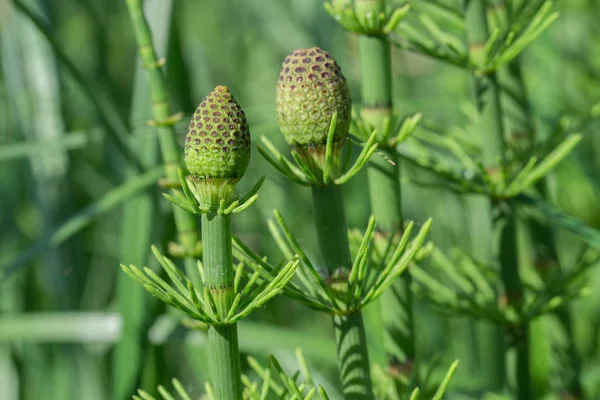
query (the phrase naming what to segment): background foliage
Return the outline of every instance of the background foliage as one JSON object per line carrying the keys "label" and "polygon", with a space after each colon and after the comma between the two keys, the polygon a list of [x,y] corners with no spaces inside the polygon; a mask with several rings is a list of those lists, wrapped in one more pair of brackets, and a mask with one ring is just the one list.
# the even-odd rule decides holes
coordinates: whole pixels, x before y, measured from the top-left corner
{"label": "background foliage", "polygon": [[[200,396],[206,376],[205,333],[181,324],[179,316],[146,294],[119,270],[119,263],[155,266],[149,244],[166,248],[175,235],[170,206],[159,196],[160,161],[148,95],[124,1],[61,0],[0,0],[0,178],[0,399],[128,399],[137,387],[153,388],[177,376],[192,396]],[[184,115],[176,127],[182,144],[188,119],[199,101],[217,84],[228,85],[246,112],[255,143],[263,134],[280,148],[286,147],[275,120],[275,86],[282,60],[292,49],[317,45],[333,53],[350,82],[354,98],[360,99],[356,36],[346,33],[325,11],[320,0],[177,0],[146,0],[146,9],[159,55],[163,56],[172,109]],[[600,124],[589,112],[600,103],[600,0],[569,0],[554,4],[561,17],[521,56],[525,81],[540,138],[547,137],[559,123],[576,123],[584,138],[573,154],[553,171],[550,181],[552,203],[591,226],[600,228],[600,143],[596,132]],[[300,345],[317,378],[336,399],[335,347],[328,318],[280,296],[239,324],[241,350],[262,360],[274,352],[285,370],[295,368],[294,349]],[[470,75],[465,70],[411,52],[393,49],[394,103],[403,116],[422,112],[424,124],[476,143],[464,130],[473,115]],[[573,373],[579,373],[588,398],[600,398],[600,294],[595,292],[574,302],[574,331],[565,333],[552,315],[542,318],[532,337],[547,349],[534,362],[547,366],[546,396],[556,399]],[[278,175],[254,149],[249,170],[240,185],[240,192],[248,190],[261,175],[267,175],[258,204],[235,219],[233,231],[259,254],[279,258],[266,222],[278,208],[305,249],[316,249],[309,192]],[[435,220],[429,237],[444,251],[454,247],[470,252],[473,238],[489,229],[488,221],[471,217],[471,210],[459,196],[438,185],[435,175],[405,164],[403,199],[405,217],[422,223],[430,216]],[[465,317],[445,317],[420,300],[417,316],[419,354],[428,362],[432,383],[440,379],[453,359],[462,360],[448,396],[480,396],[475,353]],[[369,212],[363,172],[346,187],[348,226],[365,229]],[[558,229],[559,256],[565,265],[571,265],[583,247],[579,237]],[[584,275],[589,288],[600,286],[600,270],[592,268]],[[582,360],[582,371],[573,371],[567,361],[571,350]],[[409,1],[415,10],[426,10],[427,1]],[[438,1],[455,8],[459,1]]]}

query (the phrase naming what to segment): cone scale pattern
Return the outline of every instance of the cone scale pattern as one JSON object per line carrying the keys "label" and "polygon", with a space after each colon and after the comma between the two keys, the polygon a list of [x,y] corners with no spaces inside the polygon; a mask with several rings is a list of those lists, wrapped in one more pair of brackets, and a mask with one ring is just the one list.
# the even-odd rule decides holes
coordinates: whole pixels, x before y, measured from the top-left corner
{"label": "cone scale pattern", "polygon": [[245,115],[242,109],[226,86],[218,86],[207,95],[196,109],[188,128],[185,145],[185,162],[188,169],[193,176],[199,178],[229,178],[238,179],[242,177],[249,163],[251,148],[250,134]]}
{"label": "cone scale pattern", "polygon": [[332,116],[337,110],[338,114],[338,120],[334,138],[334,142],[343,142],[347,135],[350,123],[351,113],[351,98],[346,80],[337,63],[329,53],[317,47],[296,50],[289,54],[283,62],[276,91],[276,101],[279,126],[287,142],[293,146],[308,147],[325,145]]}

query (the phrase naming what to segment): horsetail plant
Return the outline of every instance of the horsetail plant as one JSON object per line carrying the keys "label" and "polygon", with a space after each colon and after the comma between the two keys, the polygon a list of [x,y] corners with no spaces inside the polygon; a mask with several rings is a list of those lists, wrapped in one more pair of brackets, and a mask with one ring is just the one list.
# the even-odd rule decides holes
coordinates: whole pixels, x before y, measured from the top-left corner
{"label": "horsetail plant", "polygon": [[[261,138],[269,151],[258,149],[277,169],[296,183],[311,187],[317,237],[325,271],[321,275],[299,246],[279,213],[274,212],[281,231],[271,225],[274,236],[285,255],[299,254],[302,266],[297,284],[290,284],[285,293],[311,307],[332,314],[338,349],[338,365],[344,396],[349,399],[373,399],[373,391],[364,323],[361,310],[369,303],[377,299],[405,269],[423,242],[431,224],[430,220],[422,227],[418,235],[406,249],[412,225],[406,230],[389,259],[381,269],[375,270],[369,266],[369,250],[375,227],[375,217],[371,218],[359,250],[353,261],[350,252],[341,185],[346,182],[360,170],[377,149],[377,130],[372,132],[353,166],[346,170],[350,150],[345,145],[351,121],[351,100],[345,78],[336,62],[330,54],[317,47],[292,51],[283,62],[277,86],[277,104],[278,122],[287,142],[292,146],[292,153],[296,166],[287,160],[265,137]],[[272,271],[276,267],[267,263],[236,242],[241,252],[261,270]]]}
{"label": "horsetail plant", "polygon": [[246,170],[250,156],[250,134],[244,112],[226,86],[217,86],[199,105],[191,120],[186,137],[185,152],[185,163],[190,174],[186,176],[183,170],[179,169],[179,179],[183,192],[175,190],[173,195],[165,194],[167,199],[189,213],[201,215],[201,225],[203,249],[202,263],[198,262],[198,270],[202,279],[203,288],[199,288],[187,277],[179,271],[172,261],[162,255],[153,247],[154,254],[172,282],[171,286],[150,269],[144,268],[143,272],[134,266],[122,266],[125,272],[141,284],[156,297],[194,319],[209,325],[208,334],[212,368],[212,387],[217,399],[242,399],[240,360],[236,322],[276,295],[291,278],[299,262],[293,260],[257,280],[257,276],[242,287],[243,265],[233,266],[232,249],[231,216],[244,210],[255,202],[262,178],[247,195],[239,200],[234,194],[234,188]]}
{"label": "horsetail plant", "polygon": [[[266,138],[259,151],[293,182],[312,188],[319,258],[302,247],[304,241],[277,210],[267,226],[282,257],[260,256],[233,235],[239,213],[254,205],[262,179],[247,195],[236,195],[239,180],[249,176],[250,136],[243,112],[226,87],[218,87],[205,98],[190,122],[187,139],[178,134],[180,114],[173,114],[175,102],[187,111],[194,88],[206,85],[215,66],[237,86],[254,87],[269,70],[269,59],[283,46],[320,37],[328,42],[340,27],[322,20],[315,1],[253,2],[234,8],[226,2],[186,2],[185,12],[172,14],[172,0],[125,0],[107,24],[93,1],[53,3],[39,11],[40,0],[0,1],[1,60],[0,95],[0,160],[11,164],[1,171],[0,225],[7,234],[0,241],[0,310],[0,398],[125,398],[138,382],[153,390],[134,393],[134,400],[181,400],[377,398],[381,400],[463,398],[600,398],[600,376],[597,372],[598,299],[583,300],[600,260],[600,232],[560,208],[583,213],[589,224],[598,224],[598,199],[594,198],[596,137],[588,135],[586,148],[553,178],[548,173],[581,142],[580,130],[591,133],[600,111],[592,35],[599,33],[591,12],[599,2],[554,2],[567,13],[564,21],[524,60],[519,56],[557,17],[551,0],[323,0],[327,12],[348,31],[343,47],[362,77],[356,81],[356,109],[352,109],[347,84],[334,60],[315,48],[299,50],[288,57],[278,90],[277,116],[292,153],[284,158]],[[290,309],[246,323],[241,319],[279,293],[333,318],[336,337],[319,337],[305,311]],[[372,218],[347,233],[342,186],[364,167],[365,191],[369,189]],[[28,169],[24,159],[47,159],[52,152],[68,157],[71,168],[58,174],[78,189],[63,198],[83,209],[63,216],[69,206],[52,200],[58,181],[51,171]],[[57,251],[65,256],[55,284],[82,288],[59,298],[80,306],[58,313],[47,296],[57,288],[35,279],[55,260]],[[429,207],[442,218],[440,247],[425,241],[431,222],[417,225],[403,220],[409,213],[425,213]],[[329,383],[298,353],[295,361],[285,353],[301,342],[319,369],[339,362],[342,385]],[[455,362],[444,378],[437,362],[456,358],[455,349],[464,353],[464,377],[445,395]],[[56,342],[96,344],[113,349],[105,354],[55,354]],[[28,119],[42,140],[62,119],[69,130],[53,141],[27,140]],[[115,258],[127,265],[117,278],[103,266]],[[424,102],[424,113],[410,116],[398,105]],[[241,350],[263,355],[277,347],[279,357],[239,359]],[[65,88],[50,103],[47,99],[49,78]],[[129,12],[133,35],[121,39],[123,16]],[[264,104],[264,90],[248,90],[250,103]],[[134,38],[139,52],[135,67],[126,60]],[[76,12],[77,18],[57,31],[52,23]],[[197,373],[212,375],[204,387],[190,382]],[[266,107],[255,107],[252,118],[269,121]],[[476,90],[469,98],[458,99],[464,91],[469,78]],[[74,254],[64,251],[72,240],[86,244]],[[172,204],[160,204],[154,192],[158,185]],[[305,214],[307,205],[294,195],[292,208]],[[364,196],[351,208],[362,215],[368,203]],[[435,121],[464,121],[465,126],[440,127]],[[17,37],[25,21],[38,30]],[[79,313],[108,306],[119,313]],[[540,62],[558,51],[569,59]],[[158,260],[151,269],[143,268],[150,253]],[[543,90],[528,98],[528,84]],[[419,314],[405,306],[416,298]],[[76,360],[78,380],[68,380]],[[88,335],[97,323],[105,325],[98,334]],[[255,218],[240,218],[239,225],[252,225]],[[454,67],[436,65],[422,56],[436,59]],[[251,229],[261,245],[265,233]],[[412,316],[428,325],[413,327]],[[82,38],[88,46],[75,54]],[[392,291],[408,299],[387,298]],[[406,86],[412,97],[396,92]],[[292,323],[294,330],[273,325]],[[390,45],[407,52],[390,53]]]}
{"label": "horsetail plant", "polygon": [[[378,146],[378,154],[371,158],[368,170],[369,190],[372,211],[379,221],[378,234],[392,243],[401,236],[402,226],[402,205],[400,181],[400,157],[394,148],[414,132],[421,118],[420,113],[403,120],[394,115],[392,92],[391,46],[387,34],[394,30],[409,11],[409,6],[387,8],[385,0],[356,0],[352,2],[337,2],[325,3],[325,7],[332,17],[348,30],[358,35],[359,60],[360,64],[362,101],[360,115],[355,112],[351,132],[360,140],[367,140],[370,132],[377,130],[376,142]],[[404,353],[402,356],[410,365],[415,363],[415,334],[410,272],[406,271],[402,277],[396,290],[387,292],[383,299],[383,304],[376,303],[365,312],[370,321],[372,336],[369,344],[376,356],[374,362],[386,367],[387,363],[386,351],[383,338],[386,328],[394,339],[398,340],[400,335],[407,338],[398,344]],[[382,306],[387,310],[382,316]],[[417,372],[419,367],[415,367],[412,371]]]}
{"label": "horsetail plant", "polygon": [[[152,35],[143,11],[141,0],[126,0],[127,5],[142,63],[146,71],[151,94],[153,117],[152,125],[156,126],[159,133],[159,143],[165,166],[166,182],[167,187],[178,182],[178,176],[177,169],[182,166],[174,126],[175,122],[181,117],[171,113],[167,92],[167,87],[162,69],[165,60],[158,58],[152,42]],[[176,207],[173,210],[176,227],[177,227],[180,251],[178,253],[185,258],[187,272],[191,273],[194,268],[194,259],[198,254],[198,239],[196,222],[190,215]]]}
{"label": "horsetail plant", "polygon": [[[307,175],[311,177],[313,206],[319,246],[328,276],[337,283],[338,289],[347,284],[349,268],[352,264],[348,241],[343,199],[341,187],[331,183],[331,178],[340,175],[342,164],[342,151],[349,129],[351,114],[351,99],[346,80],[337,63],[330,54],[318,48],[295,50],[284,59],[277,86],[277,111],[279,126],[287,141],[294,149],[295,158]],[[338,364],[344,395],[351,399],[373,399],[373,393],[364,324],[360,310],[349,308],[342,314],[335,314],[333,319],[338,349]]]}
{"label": "horsetail plant", "polygon": [[[502,103],[506,137],[513,152],[521,159],[535,150],[536,132],[531,113],[531,108],[523,77],[520,57],[516,57],[505,66],[499,69],[497,73],[500,85],[504,88],[501,98]],[[554,229],[546,224],[530,218],[525,221],[527,228],[525,232],[529,237],[528,243],[532,248],[527,250],[531,254],[529,260],[536,267],[551,261],[552,267],[539,268],[541,277],[547,286],[551,288],[554,279],[563,281],[564,275],[558,256]],[[537,395],[542,397],[548,390],[550,383],[548,362],[542,360],[547,359],[544,341],[538,339],[531,343],[532,369],[531,373],[534,388]],[[488,5],[488,17],[493,29],[505,30],[515,18],[516,5],[504,0],[492,0]],[[581,384],[579,380],[581,368],[581,362],[575,348],[573,335],[569,333],[569,355],[574,373],[567,386],[569,392],[575,394],[581,392]],[[556,308],[556,315],[567,332],[572,332],[572,315],[569,304]],[[548,178],[545,177],[535,185],[536,190],[542,198],[549,198]],[[544,329],[543,321],[534,321],[531,328],[532,334],[537,336],[535,330],[539,332]]]}
{"label": "horsetail plant", "polygon": [[[490,201],[490,217],[493,221],[493,247],[490,258],[483,260],[489,266],[499,264],[499,273],[486,274],[485,280],[478,279],[477,287],[492,297],[478,296],[464,304],[464,296],[475,289],[463,279],[474,270],[469,267],[460,271],[445,270],[454,280],[456,287],[449,290],[433,283],[430,276],[424,277],[418,269],[420,283],[428,287],[427,296],[446,307],[463,303],[462,308],[472,315],[477,315],[502,325],[501,336],[494,334],[495,349],[504,349],[486,357],[494,376],[495,390],[502,391],[506,386],[504,332],[508,334],[516,350],[517,358],[515,366],[518,398],[527,399],[533,397],[530,370],[528,336],[529,322],[544,312],[555,309],[560,304],[583,293],[572,280],[585,268],[584,264],[561,285],[560,294],[550,287],[537,292],[532,300],[528,298],[522,278],[517,253],[517,206],[528,202],[525,192],[531,192],[534,186],[559,162],[566,157],[581,139],[579,134],[565,135],[563,142],[540,157],[534,156],[524,160],[517,158],[524,153],[519,146],[508,147],[505,140],[507,119],[501,104],[502,89],[497,74],[501,68],[514,61],[521,51],[536,38],[556,19],[557,15],[550,12],[552,2],[522,3],[514,9],[519,17],[506,26],[488,33],[488,1],[465,0],[464,6],[467,46],[461,46],[460,40],[441,29],[432,19],[422,16],[420,20],[433,40],[404,25],[400,30],[406,35],[395,43],[401,47],[423,53],[464,68],[473,73],[476,90],[475,100],[479,114],[476,128],[481,137],[481,162],[472,160],[465,152],[459,153],[449,147],[450,153],[458,154],[459,164],[469,173],[460,176],[443,166],[438,160],[409,156],[410,160],[435,172],[446,179],[450,188],[457,192],[486,194]],[[502,295],[498,304],[495,285],[496,280],[501,282]],[[436,262],[451,265],[439,255]],[[496,11],[497,1],[491,6]],[[492,282],[491,287],[481,282]],[[438,288],[438,294],[430,292]]]}
{"label": "horsetail plant", "polygon": [[[527,343],[528,322],[537,316],[537,311],[555,308],[537,297],[535,307],[526,301],[519,271],[517,255],[517,215],[516,201],[524,191],[528,191],[568,154],[581,139],[581,135],[570,135],[539,162],[536,156],[521,161],[516,157],[523,155],[528,142],[512,136],[511,149],[505,146],[505,122],[513,123],[502,110],[500,85],[496,73],[504,77],[507,67],[515,74],[514,63],[520,52],[537,37],[556,19],[557,15],[550,12],[552,2],[538,2],[532,6],[526,3],[514,6],[518,18],[508,24],[499,0],[489,4],[495,21],[501,23],[489,36],[488,29],[488,2],[468,0],[464,2],[464,17],[468,42],[465,48],[459,39],[445,32],[427,15],[422,14],[419,19],[424,28],[420,31],[407,24],[399,25],[403,37],[391,39],[401,47],[426,54],[472,71],[475,78],[477,107],[481,110],[477,127],[482,136],[482,163],[470,160],[468,154],[455,146],[445,148],[459,157],[465,169],[476,170],[475,179],[446,175],[447,171],[435,162],[425,162],[429,168],[462,186],[459,191],[486,193],[491,200],[491,219],[493,215],[496,242],[488,254],[496,256],[486,260],[492,265],[499,260],[501,273],[495,278],[502,282],[505,302],[499,307],[504,318],[494,319],[498,312],[488,314],[487,320],[495,320],[503,325],[494,335],[495,357],[487,356],[485,361],[490,367],[496,390],[502,390],[505,384],[504,351],[504,329],[508,333],[516,347],[518,356],[517,367],[518,392],[523,399],[531,394],[529,351]],[[362,35],[371,35],[371,42],[378,38],[382,44],[387,38],[385,30],[379,30],[379,37],[370,29],[359,29],[360,24],[373,26],[371,20],[384,20],[389,13],[380,1],[333,2],[327,6],[329,12],[343,25]],[[362,91],[367,103],[373,98],[373,87],[389,89],[391,83],[376,85],[379,74],[371,74],[368,78],[373,82]],[[565,284],[562,293],[551,303],[559,303],[582,292]],[[487,312],[479,313],[475,304],[471,303],[471,313],[485,316]],[[383,69],[385,57],[380,57],[376,67]],[[370,11],[362,17],[356,15],[366,7]],[[458,288],[464,289],[464,282],[459,280]],[[427,284],[429,278],[420,280],[420,284]],[[361,37],[359,47],[368,40]],[[374,52],[364,60],[372,61]],[[490,338],[483,338],[488,346]],[[440,297],[427,292],[430,297]],[[522,162],[520,170],[515,166]],[[445,7],[444,12],[448,13],[450,9]],[[518,77],[513,77],[513,86]],[[431,39],[424,35],[425,30]]]}
{"label": "horsetail plant", "polygon": [[[301,349],[297,348],[295,352],[298,369],[292,373],[286,373],[275,356],[270,356],[266,366],[261,365],[256,359],[250,356],[247,360],[250,367],[258,376],[259,381],[252,381],[247,375],[242,375],[242,382],[244,387],[243,400],[265,400],[273,397],[284,400],[309,400],[314,399],[327,400],[331,398],[323,386],[316,382]],[[162,400],[191,400],[191,398],[179,380],[173,378],[172,383],[174,390],[170,392],[162,385],[157,388]],[[458,365],[456,360],[449,368],[440,384],[435,391],[432,400],[441,400],[447,389],[451,379]],[[137,394],[133,396],[134,400],[158,400],[145,391],[140,389]],[[206,397],[210,400],[220,400],[209,385],[206,385]],[[410,400],[419,400],[420,388],[415,388],[410,395]],[[399,395],[394,399],[400,399]]]}

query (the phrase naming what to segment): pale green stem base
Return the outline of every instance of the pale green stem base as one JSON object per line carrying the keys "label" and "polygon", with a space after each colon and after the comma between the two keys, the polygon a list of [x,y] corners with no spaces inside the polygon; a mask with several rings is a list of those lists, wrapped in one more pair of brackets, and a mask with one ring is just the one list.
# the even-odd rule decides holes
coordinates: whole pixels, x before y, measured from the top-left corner
{"label": "pale green stem base", "polygon": [[[221,216],[213,213],[203,214],[201,220],[205,282],[215,300],[217,311],[221,317],[226,316],[234,298],[233,287],[232,244],[231,219],[230,215]],[[217,399],[242,400],[241,370],[237,331],[237,325],[219,325],[210,327],[208,333],[212,367],[213,387]]]}
{"label": "pale green stem base", "polygon": [[242,399],[242,386],[240,378],[241,369],[238,342],[237,324],[210,327],[208,331],[208,336],[210,351],[210,357],[212,369],[212,377],[214,392],[217,399]]}

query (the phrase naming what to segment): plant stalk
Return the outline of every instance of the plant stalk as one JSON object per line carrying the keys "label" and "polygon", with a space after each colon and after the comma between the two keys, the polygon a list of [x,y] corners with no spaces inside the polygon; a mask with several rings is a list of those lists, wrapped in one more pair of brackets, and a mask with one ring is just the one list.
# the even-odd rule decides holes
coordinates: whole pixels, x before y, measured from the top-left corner
{"label": "plant stalk", "polygon": [[[412,296],[410,290],[411,277],[407,270],[391,290],[385,292],[380,300],[368,307],[365,314],[370,323],[368,333],[371,353],[374,357],[374,362],[386,365],[387,361],[385,351],[379,343],[384,343],[381,337],[387,331],[395,341],[401,337],[406,338],[398,345],[404,352],[404,358],[414,363],[416,348],[414,330],[414,317]],[[383,34],[378,36],[358,36],[361,77],[361,86],[362,104],[361,115],[364,120],[381,132],[384,121],[393,116],[391,49],[387,36]],[[387,147],[387,138],[380,135],[378,139],[380,152],[385,156],[377,155],[369,163],[368,173],[371,208],[378,221],[379,234],[388,240],[392,240],[402,232],[402,215],[399,156],[393,149]],[[363,14],[372,13],[377,14],[385,10],[385,0],[356,0],[355,5],[356,13]],[[382,307],[387,311],[382,314]]]}
{"label": "plant stalk", "polygon": [[[134,391],[142,372],[144,354],[149,353],[150,347],[146,337],[152,319],[148,317],[152,309],[153,301],[147,297],[144,288],[124,274],[118,274],[116,294],[118,307],[124,322],[122,338],[115,348],[112,364],[112,399],[128,399]],[[149,252],[155,233],[152,221],[158,210],[158,204],[155,190],[147,190],[129,198],[123,206],[121,224],[120,260],[126,264],[147,265]],[[148,0],[143,5],[148,16],[147,20],[154,33],[154,45],[160,52],[166,52],[171,22],[172,1]],[[131,118],[132,122],[152,119],[149,85],[139,56],[136,63]],[[134,130],[128,139],[129,147],[144,170],[158,165],[158,149],[156,137],[148,135],[141,130]],[[126,179],[138,175],[138,169],[130,165],[124,165]]]}
{"label": "plant stalk", "polygon": [[[499,238],[498,242],[499,246],[495,253],[499,254],[500,272],[504,289],[504,296],[501,300],[521,314],[524,300],[523,285],[519,273],[519,268],[517,224],[517,215],[514,205],[505,203],[495,205],[496,209],[505,208],[506,214],[495,224],[494,229],[498,229]],[[529,400],[533,398],[533,393],[530,369],[529,326],[528,322],[521,322],[516,325],[506,327],[507,331],[511,338],[516,352],[516,378],[517,400]]]}
{"label": "plant stalk", "polygon": [[[374,398],[370,373],[370,366],[364,325],[361,310],[349,310],[345,315],[334,315],[333,320],[336,336],[340,379],[345,399],[354,400],[365,400]],[[312,195],[315,221],[319,246],[327,274],[331,277],[334,273],[339,272],[346,274],[352,264],[347,234],[347,228],[344,207],[342,188],[336,185],[312,186]],[[332,286],[334,290],[337,284],[333,282]]]}
{"label": "plant stalk", "polygon": [[[232,259],[232,248],[231,215],[220,216],[215,213],[202,214],[201,226],[203,247],[203,259],[205,278],[205,283],[214,299],[218,314],[223,317],[227,315],[234,298],[234,283]],[[217,399],[223,399],[242,400],[241,371],[237,329],[237,324],[223,324],[210,327],[208,333],[210,351],[212,363],[212,374],[213,388]]]}
{"label": "plant stalk", "polygon": [[[503,90],[502,95],[502,106],[504,110],[507,138],[519,154],[524,154],[524,162],[530,154],[536,139],[536,132],[532,117],[528,96],[522,74],[521,60],[519,56],[498,71],[498,78]],[[561,269],[552,226],[545,226],[533,218],[526,221],[530,247],[525,250],[533,255],[533,267],[541,266],[539,272],[543,280],[548,282],[549,277],[547,265],[551,264],[561,277]],[[567,389],[574,398],[580,398],[582,390],[579,378],[581,371],[581,361],[575,348],[574,337],[572,333],[572,318],[569,304],[555,311],[559,320],[568,334],[569,342],[569,354],[574,372],[571,379],[567,384]],[[541,338],[531,344],[532,356],[544,357],[545,362],[538,361],[531,364],[534,387],[538,396],[544,395],[550,390],[548,358],[546,347],[535,350],[541,343]],[[490,19],[501,29],[507,28],[512,20],[512,11],[509,4],[504,0],[492,0],[489,9]],[[536,186],[539,193],[544,199],[549,197],[547,178],[543,178]],[[532,325],[537,323],[541,325],[543,321],[534,321]],[[538,330],[544,330],[544,326],[540,326]]]}
{"label": "plant stalk", "polygon": [[[179,147],[176,140],[175,130],[169,103],[166,83],[161,64],[152,43],[152,37],[150,29],[144,15],[140,0],[126,0],[142,62],[146,70],[151,94],[153,116],[157,127],[161,152],[165,167],[166,178],[170,182],[178,182],[177,168],[182,165]],[[184,250],[186,255],[185,263],[187,272],[197,282],[194,254],[198,238],[197,226],[193,216],[177,206],[173,206],[173,213],[178,235],[178,239]]]}
{"label": "plant stalk", "polygon": [[[524,297],[518,262],[516,211],[514,205],[508,202],[492,200],[492,214],[494,218],[493,230],[495,239],[494,254],[499,260],[502,283],[504,291],[503,301],[520,315],[522,311]],[[505,149],[503,117],[501,103],[501,92],[496,73],[478,71],[475,78],[477,106],[481,113],[481,123],[479,127],[482,137],[483,155],[483,163],[492,179],[499,174],[499,164],[504,159]],[[489,36],[487,13],[487,1],[466,0],[465,5],[465,12],[467,23],[467,34],[471,60],[477,65],[483,65],[485,53],[485,44]],[[519,400],[532,399],[532,389],[529,365],[529,340],[528,335],[529,327],[527,323],[521,323],[517,326],[505,327],[512,340],[517,351],[516,371],[517,375],[517,394]],[[504,354],[495,353],[498,362],[504,364]],[[501,382],[505,377],[497,377],[497,381]]]}

